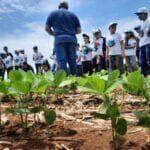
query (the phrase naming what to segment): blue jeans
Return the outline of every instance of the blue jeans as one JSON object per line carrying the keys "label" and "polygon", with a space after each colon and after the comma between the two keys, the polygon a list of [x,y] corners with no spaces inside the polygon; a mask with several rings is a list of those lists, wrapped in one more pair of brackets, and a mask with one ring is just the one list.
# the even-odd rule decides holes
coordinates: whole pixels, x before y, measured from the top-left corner
{"label": "blue jeans", "polygon": [[76,56],[76,44],[74,43],[69,43],[65,42],[67,43],[61,43],[55,44],[55,48],[57,61],[60,68],[61,69],[67,72],[68,74],[67,62],[69,65],[70,69],[70,73],[73,75],[77,75],[77,71]]}
{"label": "blue jeans", "polygon": [[140,48],[140,62],[141,70],[142,74],[146,76],[149,75],[150,75],[150,44],[148,44]]}

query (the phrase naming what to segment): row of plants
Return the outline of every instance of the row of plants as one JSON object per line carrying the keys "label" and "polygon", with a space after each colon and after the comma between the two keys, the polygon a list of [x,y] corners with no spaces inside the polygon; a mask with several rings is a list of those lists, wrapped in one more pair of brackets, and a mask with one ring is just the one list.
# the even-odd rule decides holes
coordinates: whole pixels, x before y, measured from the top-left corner
{"label": "row of plants", "polygon": [[[78,89],[80,92],[89,93],[99,96],[103,99],[103,104],[100,108],[99,112],[95,112],[91,114],[96,118],[107,120],[111,120],[112,132],[112,138],[114,142],[114,147],[116,150],[119,146],[116,141],[117,141],[118,135],[122,135],[126,134],[127,130],[127,121],[122,116],[120,109],[121,105],[117,98],[113,94],[115,89],[119,87],[123,94],[127,93],[145,98],[144,107],[144,111],[133,111],[134,115],[139,119],[139,125],[146,127],[150,130],[150,78],[146,78],[138,71],[133,72],[124,74],[120,76],[118,69],[108,74],[105,70],[100,73],[93,74],[92,76],[86,76],[78,78],[72,76],[67,78],[65,71],[59,71],[54,74],[50,72],[46,73],[42,75],[36,75],[30,72],[25,72],[20,70],[10,72],[8,80],[4,81],[0,80],[0,126],[2,126],[1,115],[3,113],[10,113],[19,116],[23,128],[26,129],[28,128],[28,116],[33,113],[34,117],[34,122],[36,125],[36,114],[43,112],[47,124],[53,124],[56,118],[56,114],[54,110],[50,109],[47,104],[46,97],[51,94],[53,97],[51,101],[57,100],[63,94]],[[8,95],[14,97],[14,105],[2,111],[1,107],[2,103],[2,100],[5,95]]]}

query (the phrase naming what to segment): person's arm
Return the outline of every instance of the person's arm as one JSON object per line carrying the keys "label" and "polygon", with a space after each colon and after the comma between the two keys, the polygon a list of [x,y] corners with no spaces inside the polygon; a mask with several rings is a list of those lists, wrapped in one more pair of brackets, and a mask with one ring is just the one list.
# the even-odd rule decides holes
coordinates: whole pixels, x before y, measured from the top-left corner
{"label": "person's arm", "polygon": [[81,27],[78,27],[76,30],[76,34],[80,34],[81,32]]}
{"label": "person's arm", "polygon": [[81,29],[81,25],[79,20],[77,16],[75,14],[73,18],[75,23],[75,29],[76,27],[75,31],[76,29],[76,34],[80,34],[82,32]]}
{"label": "person's arm", "polygon": [[54,35],[54,31],[52,29],[52,15],[51,13],[47,19],[45,27],[45,30],[48,34],[53,36]]}
{"label": "person's arm", "polygon": [[45,31],[50,35],[54,36],[54,32],[51,28],[50,29],[48,25],[45,26]]}
{"label": "person's arm", "polygon": [[123,40],[121,42],[120,40],[122,54],[123,60],[125,57],[125,44]]}

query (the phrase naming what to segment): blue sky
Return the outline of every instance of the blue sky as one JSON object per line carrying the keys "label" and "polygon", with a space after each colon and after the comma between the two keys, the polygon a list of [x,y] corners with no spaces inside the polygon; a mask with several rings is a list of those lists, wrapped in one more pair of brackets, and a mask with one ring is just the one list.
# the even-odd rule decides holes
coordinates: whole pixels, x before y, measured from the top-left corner
{"label": "blue sky", "polygon": [[[60,0],[0,0],[0,51],[2,50],[3,46],[7,45],[12,53],[14,49],[25,49],[31,59],[32,53],[32,48],[34,45],[38,45],[43,54],[48,58],[48,57],[52,51],[53,47],[53,38],[46,34],[44,30],[45,22],[48,15],[52,10],[57,9],[57,5],[59,4]],[[101,28],[105,37],[108,35],[108,26],[109,22],[116,21],[119,23],[118,30],[119,32],[123,32],[126,29],[131,29],[139,23],[137,17],[133,14],[139,8],[145,6],[149,8],[150,6],[150,0],[68,0],[70,6],[70,10],[71,10],[78,15],[81,21],[82,27],[83,32],[87,32],[91,35],[93,29],[97,28]],[[78,40],[81,41],[80,35]]]}

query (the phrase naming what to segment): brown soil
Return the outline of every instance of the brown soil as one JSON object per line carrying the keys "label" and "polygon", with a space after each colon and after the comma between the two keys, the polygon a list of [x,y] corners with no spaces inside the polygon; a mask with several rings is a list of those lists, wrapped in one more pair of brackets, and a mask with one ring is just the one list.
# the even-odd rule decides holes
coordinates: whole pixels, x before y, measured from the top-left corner
{"label": "brown soil", "polygon": [[[0,150],[3,150],[4,148],[8,148],[11,150],[110,150],[112,149],[110,121],[96,120],[90,116],[90,112],[97,110],[99,105],[101,104],[101,100],[94,96],[76,93],[77,94],[68,94],[63,97],[64,103],[63,105],[57,105],[50,104],[50,106],[56,110],[58,116],[56,121],[54,125],[48,126],[43,123],[36,123],[36,130],[32,123],[32,119],[29,124],[29,127],[27,131],[23,131],[19,124],[18,125],[19,121],[18,117],[9,115],[8,117],[11,122],[3,128],[0,137]],[[150,149],[146,141],[148,137],[148,132],[144,128],[136,126],[136,120],[130,111],[135,109],[144,109],[138,104],[139,100],[135,97],[131,97],[126,104],[125,100],[122,107],[122,111],[127,120],[129,118],[130,123],[127,134],[123,137],[121,137],[119,141],[121,150],[140,150],[144,144],[147,144],[143,149],[148,150]],[[7,107],[9,103],[5,103],[2,105]],[[124,98],[127,99],[128,95]],[[132,102],[132,104],[129,103]]]}

